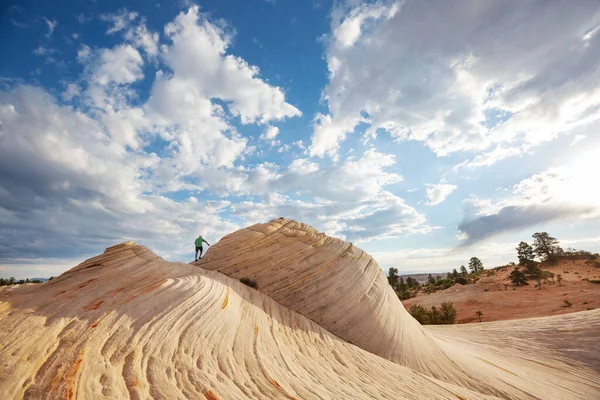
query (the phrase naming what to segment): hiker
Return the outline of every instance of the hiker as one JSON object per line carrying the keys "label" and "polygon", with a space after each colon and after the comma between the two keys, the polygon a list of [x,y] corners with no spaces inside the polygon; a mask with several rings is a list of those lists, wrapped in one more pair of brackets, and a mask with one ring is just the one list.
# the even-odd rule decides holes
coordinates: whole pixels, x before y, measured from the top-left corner
{"label": "hiker", "polygon": [[203,235],[199,235],[199,236],[195,241],[195,250],[196,248],[195,257],[195,261],[199,260],[198,259],[198,251],[200,255],[200,259],[202,257],[203,247],[203,242],[210,246],[210,244],[201,236]]}

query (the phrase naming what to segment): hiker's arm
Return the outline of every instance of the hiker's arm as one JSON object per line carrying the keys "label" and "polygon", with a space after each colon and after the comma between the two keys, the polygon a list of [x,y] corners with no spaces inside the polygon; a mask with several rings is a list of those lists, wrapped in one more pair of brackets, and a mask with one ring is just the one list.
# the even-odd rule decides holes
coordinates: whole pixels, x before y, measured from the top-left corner
{"label": "hiker's arm", "polygon": [[205,242],[210,248],[211,245],[206,241]]}

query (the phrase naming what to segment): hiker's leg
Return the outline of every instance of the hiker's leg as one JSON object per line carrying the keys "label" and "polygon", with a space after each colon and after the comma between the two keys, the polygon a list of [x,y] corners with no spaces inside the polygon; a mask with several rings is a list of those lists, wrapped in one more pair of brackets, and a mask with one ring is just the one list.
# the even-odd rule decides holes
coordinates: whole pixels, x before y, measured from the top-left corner
{"label": "hiker's leg", "polygon": [[200,247],[199,250],[199,255],[201,259],[202,257],[203,247]]}
{"label": "hiker's leg", "polygon": [[196,248],[195,253],[195,261],[197,261],[198,257],[198,248]]}

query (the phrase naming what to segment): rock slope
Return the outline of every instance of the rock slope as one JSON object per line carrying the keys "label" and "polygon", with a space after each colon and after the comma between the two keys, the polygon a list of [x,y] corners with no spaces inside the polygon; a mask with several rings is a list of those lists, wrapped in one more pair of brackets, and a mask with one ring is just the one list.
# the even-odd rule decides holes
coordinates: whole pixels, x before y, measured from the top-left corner
{"label": "rock slope", "polygon": [[[220,240],[197,265],[166,262],[146,248],[131,242],[112,247],[50,282],[0,288],[0,398],[159,399],[396,399],[403,398],[426,399],[590,399],[600,397],[600,375],[597,350],[600,315],[597,311],[501,324],[422,328],[404,310],[398,299],[391,294],[382,272],[368,255],[346,242],[328,237],[303,224],[282,219],[241,230]],[[259,291],[239,283],[240,276],[257,280]],[[586,357],[571,351],[579,345]]]}

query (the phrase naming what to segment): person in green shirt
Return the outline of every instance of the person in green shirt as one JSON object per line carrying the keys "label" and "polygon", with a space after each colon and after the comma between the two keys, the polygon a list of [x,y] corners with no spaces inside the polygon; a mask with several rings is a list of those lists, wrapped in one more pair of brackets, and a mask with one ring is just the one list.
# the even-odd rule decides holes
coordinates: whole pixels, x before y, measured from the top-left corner
{"label": "person in green shirt", "polygon": [[195,246],[196,250],[195,257],[195,261],[199,260],[198,259],[198,251],[201,259],[202,256],[203,248],[203,243],[205,243],[209,246],[211,245],[201,236],[203,235],[199,235],[199,236],[195,241]]}

